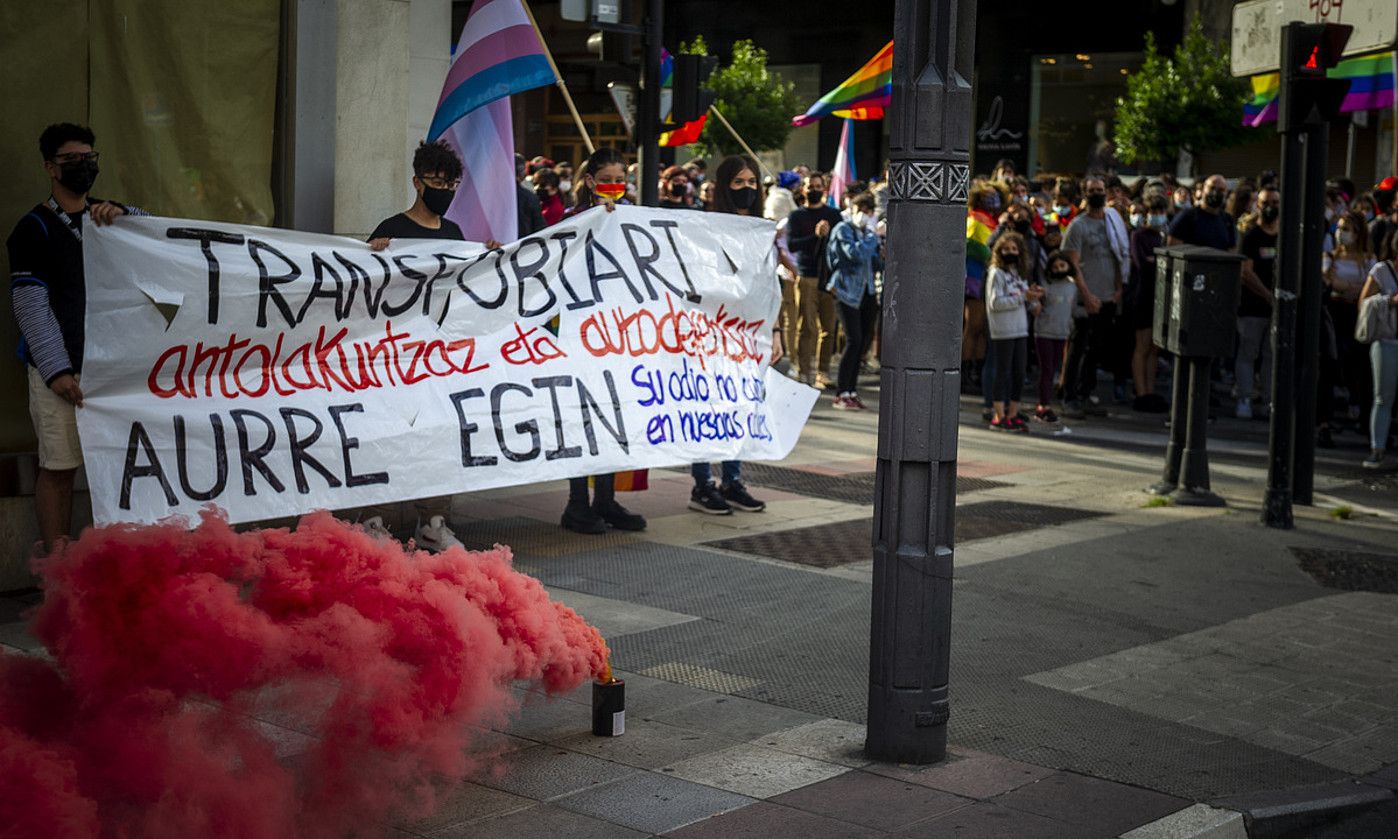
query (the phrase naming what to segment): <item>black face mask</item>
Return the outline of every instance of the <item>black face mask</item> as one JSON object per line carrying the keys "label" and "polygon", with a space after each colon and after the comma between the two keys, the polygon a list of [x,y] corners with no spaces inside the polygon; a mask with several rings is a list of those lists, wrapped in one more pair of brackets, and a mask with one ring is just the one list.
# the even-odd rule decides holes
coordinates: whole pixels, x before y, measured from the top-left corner
{"label": "black face mask", "polygon": [[441,216],[447,212],[453,200],[455,194],[455,190],[435,188],[424,185],[422,199],[425,207],[434,214]]}
{"label": "black face mask", "polygon": [[80,160],[60,165],[59,183],[67,189],[79,195],[86,194],[91,188],[99,172],[97,161],[85,160]]}
{"label": "black face mask", "polygon": [[1049,276],[1054,279],[1065,279],[1073,276],[1071,271],[1049,271]]}
{"label": "black face mask", "polygon": [[1092,193],[1087,196],[1087,203],[1090,208],[1095,210],[1104,208],[1106,204],[1106,195],[1102,193]]}
{"label": "black face mask", "polygon": [[1226,195],[1225,191],[1214,189],[1207,192],[1205,196],[1205,202],[1209,207],[1217,209],[1222,207],[1225,201]]}
{"label": "black face mask", "polygon": [[672,197],[684,197],[687,193],[687,185],[679,183],[672,183],[669,188],[669,192]]}
{"label": "black face mask", "polygon": [[758,192],[757,189],[750,187],[729,190],[730,199],[735,208],[741,210],[750,210],[756,201]]}
{"label": "black face mask", "polygon": [[808,190],[805,192],[806,198],[808,204],[816,204],[820,202],[824,194],[822,190]]}
{"label": "black face mask", "polygon": [[1264,206],[1261,210],[1260,216],[1264,222],[1270,223],[1278,219],[1279,215],[1279,207],[1271,206]]}

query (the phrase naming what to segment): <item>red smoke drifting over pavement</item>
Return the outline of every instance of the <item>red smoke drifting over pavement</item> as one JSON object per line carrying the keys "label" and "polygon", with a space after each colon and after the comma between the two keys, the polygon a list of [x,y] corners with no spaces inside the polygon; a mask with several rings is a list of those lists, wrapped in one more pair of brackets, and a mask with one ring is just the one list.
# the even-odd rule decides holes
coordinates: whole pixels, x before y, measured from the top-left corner
{"label": "red smoke drifting over pavement", "polygon": [[[33,625],[54,661],[0,654],[0,839],[140,838],[321,839],[382,834],[384,820],[431,811],[434,784],[459,779],[474,768],[470,748],[484,727],[502,722],[515,704],[509,686],[516,680],[540,681],[549,692],[565,692],[605,669],[607,650],[599,634],[570,609],[552,602],[538,581],[511,570],[509,551],[414,553],[319,513],[304,518],[296,529],[238,533],[210,514],[192,531],[180,523],[91,529],[61,555],[40,563],[46,596]],[[255,714],[311,736],[304,753],[283,759]]]}

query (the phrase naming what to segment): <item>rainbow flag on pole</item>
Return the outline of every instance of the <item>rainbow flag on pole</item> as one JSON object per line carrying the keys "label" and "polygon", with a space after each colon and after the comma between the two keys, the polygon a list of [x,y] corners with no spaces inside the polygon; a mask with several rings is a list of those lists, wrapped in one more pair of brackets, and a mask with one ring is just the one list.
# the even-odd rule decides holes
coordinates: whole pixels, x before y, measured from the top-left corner
{"label": "rainbow flag on pole", "polygon": [[[699,119],[675,127],[671,113],[667,111],[662,117],[662,123],[670,129],[660,133],[658,144],[662,147],[676,147],[688,145],[698,141],[707,120],[707,114],[701,115]],[[662,47],[661,82],[662,89],[673,89],[673,71],[674,63],[672,55]]]}
{"label": "rainbow flag on pole", "polygon": [[513,121],[509,95],[556,82],[556,77],[538,34],[520,0],[475,0],[457,43],[427,139],[446,141],[463,161],[463,176],[446,217],[458,224],[467,240],[513,242],[518,235],[518,216],[513,198],[519,188],[515,181]]}
{"label": "rainbow flag on pole", "polygon": [[[1377,109],[1393,108],[1395,93],[1395,54],[1390,52],[1347,58],[1326,73],[1329,78],[1350,80],[1349,91],[1340,108],[1341,113]],[[1244,105],[1243,124],[1250,127],[1257,127],[1276,120],[1280,85],[1279,73],[1252,76],[1253,97]]]}
{"label": "rainbow flag on pole", "polygon": [[891,40],[878,54],[850,77],[811,106],[805,114],[793,117],[792,123],[796,128],[807,125],[827,116],[834,116],[862,120],[882,118],[891,100],[891,83],[893,44]]}

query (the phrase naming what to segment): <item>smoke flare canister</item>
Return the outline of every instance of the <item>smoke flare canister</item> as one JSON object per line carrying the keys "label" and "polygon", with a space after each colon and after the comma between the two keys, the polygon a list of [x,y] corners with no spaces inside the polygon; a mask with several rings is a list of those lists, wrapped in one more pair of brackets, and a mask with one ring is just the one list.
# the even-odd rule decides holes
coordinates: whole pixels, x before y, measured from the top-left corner
{"label": "smoke flare canister", "polygon": [[597,680],[593,682],[592,701],[592,733],[597,736],[612,737],[623,735],[625,728],[625,681],[618,679],[607,681]]}

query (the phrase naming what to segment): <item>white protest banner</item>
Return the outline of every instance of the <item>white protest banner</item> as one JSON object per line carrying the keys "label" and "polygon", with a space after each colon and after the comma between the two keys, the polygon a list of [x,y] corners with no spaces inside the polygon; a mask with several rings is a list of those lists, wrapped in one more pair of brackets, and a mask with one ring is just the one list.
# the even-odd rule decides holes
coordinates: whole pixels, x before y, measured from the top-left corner
{"label": "white protest banner", "polygon": [[383,253],[346,238],[218,223],[160,218],[123,218],[84,237],[88,316],[79,426],[97,522],[150,521],[215,505],[237,522],[608,472],[719,459],[780,460],[794,447],[817,393],[770,370],[772,324],[779,305],[771,222],[734,216],[621,207],[611,214],[598,208],[492,252],[476,244],[435,240],[396,240]]}

